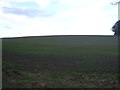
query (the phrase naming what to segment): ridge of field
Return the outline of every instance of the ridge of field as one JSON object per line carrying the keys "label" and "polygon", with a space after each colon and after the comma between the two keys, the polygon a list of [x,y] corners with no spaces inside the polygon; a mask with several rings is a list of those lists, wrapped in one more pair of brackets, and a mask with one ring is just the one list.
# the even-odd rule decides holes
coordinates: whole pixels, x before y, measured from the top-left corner
{"label": "ridge of field", "polygon": [[[44,53],[47,54],[47,53],[50,54],[58,54],[56,53],[61,54],[63,53],[68,54],[81,54],[83,53],[94,54],[98,53],[99,54],[117,55],[119,53],[116,51],[118,48],[118,41],[117,37],[98,37],[90,36],[92,37],[88,36],[68,36],[64,37],[60,36],[62,37],[58,36],[60,37],[42,37],[26,38],[19,38],[8,40],[10,39],[5,39],[5,40],[3,39],[3,45],[4,44],[4,40],[8,42],[5,42],[5,45],[2,46],[4,47],[2,48],[7,47],[8,47],[7,50],[13,49],[12,50],[12,51],[17,50],[14,52],[18,53],[16,52],[18,51],[22,53],[40,54]],[[65,50],[66,48],[66,52]],[[74,51],[75,49],[75,53]],[[12,48],[13,47],[15,48]]]}

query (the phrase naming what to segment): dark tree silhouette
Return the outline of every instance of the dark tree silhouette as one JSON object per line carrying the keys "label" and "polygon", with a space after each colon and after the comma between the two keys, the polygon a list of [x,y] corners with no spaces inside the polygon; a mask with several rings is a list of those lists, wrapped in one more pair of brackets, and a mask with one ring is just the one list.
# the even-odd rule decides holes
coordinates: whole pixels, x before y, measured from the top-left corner
{"label": "dark tree silhouette", "polygon": [[[120,20],[119,20],[113,25],[112,30],[114,32],[114,35],[120,36]],[[118,5],[119,6],[120,5],[120,0],[116,2],[113,2],[111,3],[112,5]],[[118,8],[119,9],[119,8]],[[118,10],[119,11],[119,10]]]}
{"label": "dark tree silhouette", "polygon": [[112,5],[115,5],[120,4],[120,1],[116,1],[118,2],[111,2]]}
{"label": "dark tree silhouette", "polygon": [[112,30],[114,33],[114,35],[120,36],[120,20],[119,20],[113,25]]}

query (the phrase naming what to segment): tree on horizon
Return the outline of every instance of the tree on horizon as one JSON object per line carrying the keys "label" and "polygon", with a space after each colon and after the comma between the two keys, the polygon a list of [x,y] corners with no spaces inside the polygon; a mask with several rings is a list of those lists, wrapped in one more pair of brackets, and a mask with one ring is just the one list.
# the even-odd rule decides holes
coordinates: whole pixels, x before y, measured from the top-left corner
{"label": "tree on horizon", "polygon": [[120,4],[120,0],[116,2],[111,2],[112,5],[116,5]]}

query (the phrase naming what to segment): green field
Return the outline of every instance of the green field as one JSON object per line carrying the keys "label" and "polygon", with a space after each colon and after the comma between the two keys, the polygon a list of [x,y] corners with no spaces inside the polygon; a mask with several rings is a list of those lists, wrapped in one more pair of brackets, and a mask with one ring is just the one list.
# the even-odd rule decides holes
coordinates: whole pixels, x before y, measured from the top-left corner
{"label": "green field", "polygon": [[2,39],[2,50],[3,58],[2,62],[3,66],[3,88],[10,87],[18,88],[22,87],[35,88],[39,88],[44,87],[49,88],[53,87],[54,88],[60,87],[73,88],[71,87],[80,88],[110,88],[114,87],[117,88],[118,86],[118,37],[114,36],[42,36],[40,37],[28,37],[14,38],[10,38]]}

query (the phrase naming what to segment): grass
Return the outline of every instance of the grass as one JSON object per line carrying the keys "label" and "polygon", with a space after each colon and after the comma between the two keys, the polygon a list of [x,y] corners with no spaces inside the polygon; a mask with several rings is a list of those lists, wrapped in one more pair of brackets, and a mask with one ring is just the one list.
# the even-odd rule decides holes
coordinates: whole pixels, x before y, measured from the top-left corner
{"label": "grass", "polygon": [[[117,87],[118,82],[117,80],[118,74],[108,73],[105,74],[101,73],[101,74],[94,72],[89,73],[73,71],[55,71],[43,70],[45,71],[39,71],[35,73],[24,72],[23,69],[21,72],[20,69],[19,69],[12,67],[12,64],[7,65],[6,63],[7,67],[8,66],[12,68],[3,68],[3,75],[6,75],[4,76],[3,77],[3,88],[12,88],[10,87],[17,88],[113,88]],[[10,72],[5,72],[8,71]],[[6,69],[8,70],[5,70]]]}
{"label": "grass", "polygon": [[53,36],[49,37],[45,36],[47,37],[38,37],[20,38],[2,39],[3,59],[2,63],[3,69],[3,88],[11,87],[16,88],[25,88],[23,87],[32,88],[58,88],[56,87],[71,88],[73,87],[78,88],[113,88],[113,87],[117,88],[118,86],[118,37],[108,36]]}
{"label": "grass", "polygon": [[[45,71],[39,71],[35,73],[24,72],[23,70],[17,69],[20,67],[15,68],[14,65],[9,63],[9,64],[3,65],[7,67],[3,67],[3,88],[12,88],[10,87],[17,88],[102,88],[100,87],[107,88],[113,88],[117,87],[118,82],[117,80],[118,74],[108,73],[101,74],[94,72],[89,73],[73,71],[55,71],[43,70]],[[10,68],[7,68],[8,67]]]}

